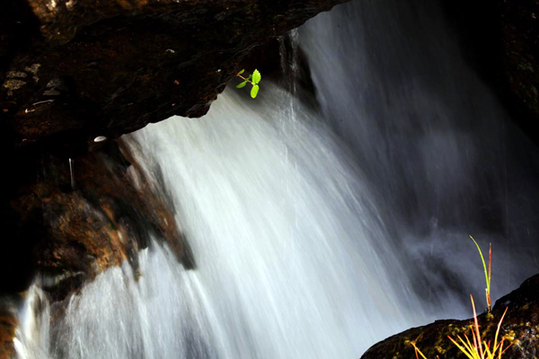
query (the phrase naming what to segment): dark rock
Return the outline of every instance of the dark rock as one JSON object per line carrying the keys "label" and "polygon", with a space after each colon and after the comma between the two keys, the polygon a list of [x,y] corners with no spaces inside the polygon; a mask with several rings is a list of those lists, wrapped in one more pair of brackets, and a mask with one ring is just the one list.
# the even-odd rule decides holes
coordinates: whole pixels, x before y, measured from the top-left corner
{"label": "dark rock", "polygon": [[[535,275],[527,280],[516,290],[498,300],[495,305],[491,314],[484,313],[478,316],[482,338],[488,341],[494,338],[497,326],[506,308],[508,310],[501,326],[500,337],[504,337],[507,343],[514,343],[503,355],[503,359],[524,359],[535,358],[539,353],[539,275]],[[360,359],[384,359],[415,358],[414,349],[410,343],[415,342],[418,348],[429,358],[447,359],[452,358],[466,358],[446,336],[454,337],[465,334],[471,338],[470,329],[473,323],[473,319],[467,320],[448,320],[438,321],[425,326],[410,329],[382,341],[372,346]]]}
{"label": "dark rock", "polygon": [[4,225],[17,240],[13,246],[6,240],[7,250],[2,252],[0,264],[10,275],[1,278],[10,282],[1,284],[0,289],[10,291],[24,290],[37,271],[41,275],[43,286],[52,293],[53,299],[60,300],[88,280],[110,267],[119,265],[123,261],[128,259],[137,270],[137,250],[148,246],[150,236],[164,239],[177,255],[179,260],[188,268],[192,268],[194,264],[187,244],[176,225],[174,210],[163,188],[150,182],[123,145],[112,141],[98,149],[75,158],[64,157],[58,154],[42,153],[33,158],[25,158],[29,166],[39,168],[37,172],[20,178],[19,189],[11,194],[9,218]]}
{"label": "dark rock", "polygon": [[[62,316],[68,303],[67,298],[108,268],[129,260],[134,273],[138,277],[138,250],[147,247],[152,237],[169,245],[179,261],[188,269],[194,268],[194,261],[188,243],[176,225],[174,208],[160,180],[149,180],[145,171],[139,166],[121,140],[108,142],[80,156],[70,158],[65,154],[34,150],[16,152],[17,156],[12,160],[30,169],[13,173],[11,191],[4,200],[10,206],[1,210],[7,216],[0,216],[1,226],[5,229],[0,256],[0,292],[9,293],[13,303],[20,302],[25,294],[18,295],[13,293],[24,291],[35,277],[52,305],[54,321]],[[0,299],[0,359],[9,358],[14,354],[13,339],[17,323],[14,315],[4,309]],[[159,169],[155,168],[153,175],[159,179]]]}
{"label": "dark rock", "polygon": [[175,115],[199,117],[207,112],[211,103],[239,69],[239,63],[254,47],[299,25],[311,17],[345,0],[233,0],[229,1],[119,0],[100,2],[89,0],[17,0],[1,3],[0,10],[3,15],[0,30],[0,112],[4,132],[15,147],[38,141],[48,141],[51,145],[68,143],[74,146],[83,146],[99,135],[113,138]]}
{"label": "dark rock", "polygon": [[539,119],[539,28],[538,23],[539,1],[535,0],[528,1],[512,0],[440,0],[448,20],[457,32],[465,58],[485,83],[491,87],[513,119],[535,143],[539,145],[539,135],[536,129],[536,124]]}
{"label": "dark rock", "polygon": [[503,56],[506,76],[511,90],[520,100],[522,104],[532,113],[536,120],[539,118],[539,0],[520,1],[518,0],[505,0],[501,2],[501,23],[504,57]]}
{"label": "dark rock", "polygon": [[307,106],[317,106],[315,85],[311,76],[310,67],[307,56],[301,47],[294,43],[288,34],[277,39],[273,38],[253,50],[241,63],[241,68],[255,68],[259,69],[265,79],[270,79],[281,86],[285,90],[290,92],[295,91],[295,96]]}

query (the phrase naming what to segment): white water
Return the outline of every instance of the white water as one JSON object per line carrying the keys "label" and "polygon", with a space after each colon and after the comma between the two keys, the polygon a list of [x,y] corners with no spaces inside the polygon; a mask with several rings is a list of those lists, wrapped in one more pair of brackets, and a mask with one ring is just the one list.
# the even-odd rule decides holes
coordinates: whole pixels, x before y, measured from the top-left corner
{"label": "white water", "polygon": [[407,278],[389,278],[388,267],[399,275],[399,264],[386,240],[387,235],[373,199],[360,171],[347,165],[347,157],[322,125],[300,106],[295,106],[295,117],[286,122],[281,121],[280,101],[287,96],[266,83],[264,97],[257,99],[256,108],[249,106],[234,93],[226,93],[213,106],[209,114],[201,120],[176,119],[147,129],[136,136],[142,144],[144,153],[152,153],[161,166],[170,188],[174,188],[179,220],[193,249],[198,267],[196,272],[207,289],[209,297],[225,336],[219,338],[227,349],[220,354],[226,358],[341,358],[356,357],[374,340],[410,325],[410,317],[420,316],[420,308],[413,316],[403,309],[411,296],[407,291]]}
{"label": "white water", "polygon": [[[25,311],[19,315],[22,321],[17,333],[16,348],[20,358],[150,358],[214,358],[213,350],[209,345],[212,328],[205,319],[211,316],[211,308],[205,308],[204,292],[193,272],[185,271],[169,252],[158,246],[152,246],[151,251],[145,250],[140,253],[140,268],[144,275],[136,282],[132,269],[126,264],[121,268],[111,269],[86,286],[81,294],[71,298],[66,314],[51,327],[50,312],[42,292],[34,285],[29,292]],[[46,310],[38,309],[45,304]],[[36,317],[43,321],[36,323]],[[52,343],[48,338],[52,335]]]}

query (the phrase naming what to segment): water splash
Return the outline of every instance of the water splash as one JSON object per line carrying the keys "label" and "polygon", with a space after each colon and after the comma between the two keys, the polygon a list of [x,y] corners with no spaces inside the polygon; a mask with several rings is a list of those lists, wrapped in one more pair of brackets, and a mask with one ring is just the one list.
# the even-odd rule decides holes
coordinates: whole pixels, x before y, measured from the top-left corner
{"label": "water splash", "polygon": [[[133,276],[133,271],[126,262],[123,267],[109,270],[87,286],[77,295],[72,296],[67,303],[55,305],[55,310],[63,312],[52,321],[48,301],[37,285],[33,285],[22,314],[23,320],[17,332],[16,347],[19,358],[25,359],[62,358],[101,358],[105,359],[136,358],[158,359],[165,358],[216,358],[210,336],[214,328],[207,321],[212,316],[210,308],[203,309],[206,300],[196,277],[179,264],[169,250],[153,244],[150,250],[142,250],[139,256],[142,275],[137,281]],[[36,300],[43,304],[41,308],[35,306]]]}
{"label": "water splash", "polygon": [[14,341],[14,346],[17,354],[20,359],[49,358],[50,338],[50,306],[46,294],[42,291],[37,283],[33,283],[25,294],[25,299],[18,313],[19,325],[16,330]]}

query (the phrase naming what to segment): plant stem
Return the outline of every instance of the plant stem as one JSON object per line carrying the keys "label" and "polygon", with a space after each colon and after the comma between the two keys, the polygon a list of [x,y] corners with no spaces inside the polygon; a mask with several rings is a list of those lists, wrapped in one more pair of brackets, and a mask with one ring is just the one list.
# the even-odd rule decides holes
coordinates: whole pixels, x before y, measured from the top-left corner
{"label": "plant stem", "polygon": [[244,77],[238,73],[239,74],[235,75],[243,80],[248,82],[254,85],[254,83],[250,80]]}

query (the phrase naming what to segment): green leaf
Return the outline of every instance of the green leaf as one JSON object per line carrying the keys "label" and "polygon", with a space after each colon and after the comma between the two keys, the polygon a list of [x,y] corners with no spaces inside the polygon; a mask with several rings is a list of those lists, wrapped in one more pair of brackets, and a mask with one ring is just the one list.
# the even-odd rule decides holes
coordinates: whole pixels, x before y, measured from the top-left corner
{"label": "green leaf", "polygon": [[246,87],[247,81],[244,81],[242,82],[235,87],[238,88],[243,88],[245,85]]}
{"label": "green leaf", "polygon": [[243,69],[237,74],[239,75],[243,74],[245,71],[245,69]]}
{"label": "green leaf", "polygon": [[250,80],[251,79],[253,75],[251,73],[247,78],[247,80]]}
{"label": "green leaf", "polygon": [[486,290],[490,293],[490,282],[486,264],[481,250],[478,244],[474,238],[470,235],[469,236],[472,240],[476,246],[479,252],[483,266],[484,270],[484,273],[486,281],[486,286],[487,286]]}
{"label": "green leaf", "polygon": [[259,83],[261,79],[261,75],[259,71],[256,69],[255,69],[252,76],[253,76],[253,81],[256,85],[257,84]]}
{"label": "green leaf", "polygon": [[253,85],[252,89],[251,90],[250,94],[253,99],[256,98],[257,95],[259,90],[259,86],[257,85]]}

